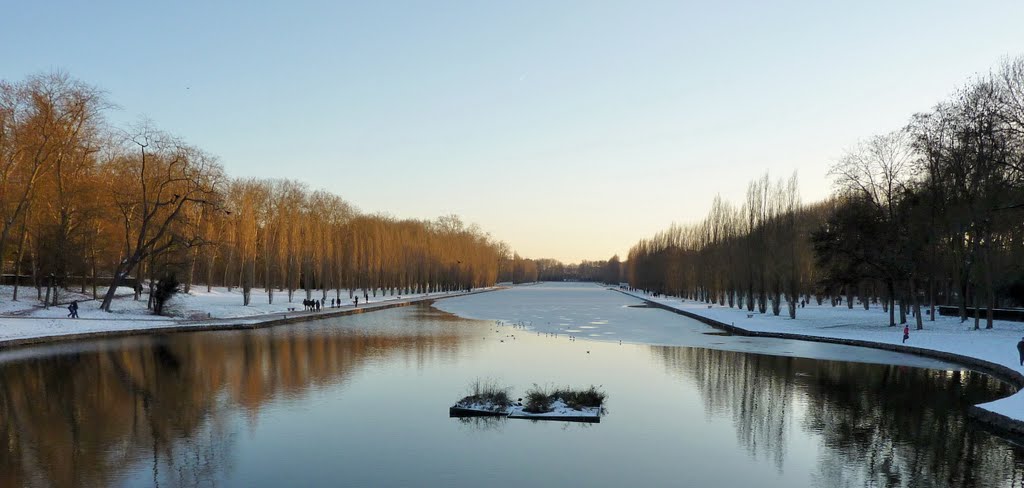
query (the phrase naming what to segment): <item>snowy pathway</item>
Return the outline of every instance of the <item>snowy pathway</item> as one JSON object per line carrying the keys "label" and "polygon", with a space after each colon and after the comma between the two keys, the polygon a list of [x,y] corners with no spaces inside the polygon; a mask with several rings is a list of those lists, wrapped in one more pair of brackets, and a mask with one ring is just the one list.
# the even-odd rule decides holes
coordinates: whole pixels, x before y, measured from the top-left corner
{"label": "snowy pathway", "polygon": [[[292,303],[279,299],[277,304],[257,303],[263,297],[253,294],[253,304],[247,307],[241,305],[241,295],[235,290],[231,292],[216,288],[211,293],[196,291],[192,294],[176,296],[170,304],[185,315],[178,317],[160,317],[151,315],[145,307],[145,299],[138,301],[126,298],[115,301],[115,311],[110,313],[99,310],[99,300],[80,301],[80,319],[67,318],[67,309],[63,307],[16,309],[9,303],[5,314],[0,315],[0,347],[5,347],[61,340],[70,340],[138,333],[197,330],[219,330],[235,328],[248,328],[324,318],[398,306],[424,301],[477,293],[495,289],[486,287],[469,293],[459,292],[370,297],[370,303],[361,300],[357,308],[350,302],[340,307],[325,308],[318,312],[303,311],[301,303]],[[211,317],[197,320],[186,318],[198,314]]]}

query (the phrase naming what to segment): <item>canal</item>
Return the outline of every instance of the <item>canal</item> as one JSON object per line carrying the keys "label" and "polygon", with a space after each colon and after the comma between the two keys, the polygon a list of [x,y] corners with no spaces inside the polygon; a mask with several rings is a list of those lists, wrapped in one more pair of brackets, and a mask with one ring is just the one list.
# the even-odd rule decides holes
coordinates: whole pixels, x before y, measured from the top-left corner
{"label": "canal", "polygon": [[[1019,486],[1024,478],[1024,449],[981,429],[965,417],[966,406],[1009,394],[1010,388],[990,377],[941,362],[891,353],[879,357],[838,345],[776,342],[714,334],[697,322],[663,311],[634,306],[629,297],[597,289],[554,288],[461,297],[443,308],[473,307],[475,297],[500,314],[502,306],[532,313],[537,322],[466,319],[426,304],[264,329],[130,337],[11,349],[0,354],[0,486],[727,486],[789,487],[798,486]],[[607,412],[598,424],[448,418],[447,410],[477,378],[511,386],[516,397],[532,386],[598,386],[608,394]],[[551,324],[540,311],[556,302],[563,322]],[[653,336],[678,338],[671,342],[643,340]]]}

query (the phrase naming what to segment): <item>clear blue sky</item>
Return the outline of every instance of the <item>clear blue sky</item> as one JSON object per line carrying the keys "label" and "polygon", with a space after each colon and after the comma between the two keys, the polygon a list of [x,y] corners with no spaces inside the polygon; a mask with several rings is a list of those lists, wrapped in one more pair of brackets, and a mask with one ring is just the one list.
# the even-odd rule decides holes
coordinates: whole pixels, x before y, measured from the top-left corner
{"label": "clear blue sky", "polygon": [[799,171],[804,201],[818,200],[828,194],[827,167],[858,139],[898,128],[915,112],[929,109],[974,75],[994,67],[1003,56],[1024,54],[1024,2],[1017,0],[657,2],[540,1],[492,2],[464,1],[272,2],[8,2],[0,15],[0,78],[11,80],[59,69],[106,90],[120,109],[109,116],[118,125],[145,118],[220,157],[231,176],[288,177],[338,193],[364,211],[420,218],[456,213],[480,225],[525,255],[570,261],[606,258],[674,222],[691,222],[704,216],[716,192],[737,202],[748,180],[766,171],[781,177]]}

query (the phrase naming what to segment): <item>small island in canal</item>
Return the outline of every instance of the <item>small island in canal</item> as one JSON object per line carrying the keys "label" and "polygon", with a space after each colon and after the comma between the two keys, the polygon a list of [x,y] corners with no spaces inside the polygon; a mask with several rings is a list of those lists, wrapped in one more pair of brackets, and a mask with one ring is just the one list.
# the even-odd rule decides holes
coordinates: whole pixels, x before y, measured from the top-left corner
{"label": "small island in canal", "polygon": [[460,400],[449,409],[449,416],[454,418],[475,417],[504,417],[518,419],[546,420],[595,423],[600,422],[600,416],[605,412],[604,405],[607,394],[592,385],[585,389],[578,390],[566,387],[550,389],[535,385],[526,392],[526,396],[513,401],[510,395],[511,388],[499,386],[477,380],[470,386],[471,393]]}

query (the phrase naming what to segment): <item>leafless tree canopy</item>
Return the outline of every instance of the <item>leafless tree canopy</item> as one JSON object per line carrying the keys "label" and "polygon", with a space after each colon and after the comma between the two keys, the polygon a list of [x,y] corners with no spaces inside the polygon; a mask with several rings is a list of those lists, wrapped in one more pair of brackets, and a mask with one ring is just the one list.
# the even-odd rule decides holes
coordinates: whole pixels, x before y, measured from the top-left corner
{"label": "leafless tree canopy", "polygon": [[243,303],[249,305],[253,288],[261,288],[270,302],[279,291],[291,300],[298,289],[308,298],[362,294],[429,292],[477,287],[496,283],[500,266],[512,261],[508,245],[497,242],[475,225],[466,225],[456,216],[445,216],[431,222],[362,214],[334,193],[311,190],[292,180],[231,179],[214,157],[145,121],[126,130],[109,125],[102,116],[111,105],[100,90],[60,73],[35,76],[21,82],[0,82],[0,272],[11,276],[16,286],[32,283],[38,299],[57,304],[60,291],[77,285],[99,298],[99,287],[106,288],[101,307],[110,311],[119,285],[137,286],[136,300],[161,277],[172,274],[182,281],[187,292],[197,282],[243,289]]}
{"label": "leafless tree canopy", "polygon": [[872,137],[850,148],[830,170],[837,188],[828,201],[801,206],[794,180],[772,183],[766,175],[749,183],[746,201],[738,207],[716,198],[706,219],[696,225],[674,226],[650,239],[642,240],[631,249],[626,269],[629,282],[634,287],[738,307],[778,314],[784,302],[793,318],[798,307],[813,299],[853,307],[857,298],[865,308],[876,302],[889,311],[890,324],[905,323],[909,314],[923,327],[922,305],[927,304],[934,320],[936,305],[957,305],[963,321],[972,315],[978,328],[982,314],[991,328],[994,308],[1024,306],[1024,57],[1004,61],[993,74],[976,79],[926,113],[913,115],[907,126],[891,133]]}

